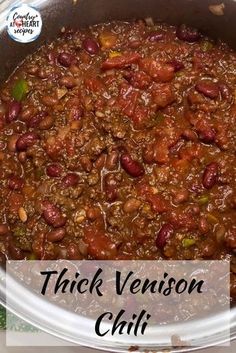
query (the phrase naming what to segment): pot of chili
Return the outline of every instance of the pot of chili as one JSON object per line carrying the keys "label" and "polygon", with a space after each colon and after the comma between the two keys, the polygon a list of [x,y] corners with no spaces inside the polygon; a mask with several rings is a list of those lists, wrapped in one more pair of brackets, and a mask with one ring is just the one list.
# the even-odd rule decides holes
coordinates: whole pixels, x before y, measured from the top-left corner
{"label": "pot of chili", "polygon": [[[59,0],[56,5],[53,1],[31,1],[40,11],[43,21],[42,33],[36,41],[26,45],[15,42],[8,36],[5,26],[6,15],[12,2],[6,1],[1,4],[0,25],[1,61],[0,120],[1,206],[0,215],[0,257],[2,264],[8,259],[42,260],[65,259],[77,260],[86,259],[116,260],[124,259],[231,259],[231,297],[236,295],[235,259],[236,239],[236,194],[235,81],[236,62],[234,20],[236,12],[236,2],[228,0],[214,5],[212,1],[162,0],[139,0],[119,1],[119,7],[116,0],[85,0],[73,1]],[[56,315],[50,323],[54,334],[60,320]],[[19,292],[25,295],[25,288],[20,288],[15,302],[20,314]],[[43,328],[46,321],[34,318],[32,322]],[[220,341],[211,337],[206,343]],[[17,287],[16,283],[12,288],[12,297]],[[26,293],[30,303],[32,294]],[[50,305],[39,301],[39,306]]]}

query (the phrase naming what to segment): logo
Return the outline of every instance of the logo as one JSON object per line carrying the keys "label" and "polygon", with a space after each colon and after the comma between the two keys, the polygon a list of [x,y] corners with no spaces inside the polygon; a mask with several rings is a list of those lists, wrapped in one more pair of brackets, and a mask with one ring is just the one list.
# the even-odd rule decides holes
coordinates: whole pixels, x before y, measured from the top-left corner
{"label": "logo", "polygon": [[41,33],[42,27],[42,19],[40,13],[34,8],[28,5],[24,4],[17,7],[12,8],[7,18],[7,31],[10,37],[14,40],[18,42],[25,43],[29,43],[37,39]]}

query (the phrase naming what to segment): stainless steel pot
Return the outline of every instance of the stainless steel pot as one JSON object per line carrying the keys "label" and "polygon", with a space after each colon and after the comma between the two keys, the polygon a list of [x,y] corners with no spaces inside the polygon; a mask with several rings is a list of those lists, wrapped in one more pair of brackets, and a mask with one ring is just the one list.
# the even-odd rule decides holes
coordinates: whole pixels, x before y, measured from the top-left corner
{"label": "stainless steel pot", "polygon": [[[29,44],[20,44],[10,39],[5,29],[5,20],[9,9],[21,1],[1,1],[0,6],[0,82],[6,79],[18,64],[29,54],[33,52],[45,42],[53,40],[57,35],[62,27],[78,28],[101,22],[112,20],[125,20],[136,18],[152,17],[155,21],[162,21],[172,24],[179,24],[184,23],[199,28],[208,35],[215,38],[220,37],[236,49],[236,34],[234,25],[236,13],[236,0],[224,0],[225,8],[223,16],[215,16],[209,10],[209,5],[223,2],[218,0],[80,0],[76,1],[68,0],[36,0],[34,1],[26,1],[40,10],[43,21],[43,30],[39,40]],[[88,328],[89,322],[83,322],[83,330],[76,341],[69,329],[74,320],[67,321],[67,327],[63,321],[65,313],[62,309],[55,310],[52,305],[37,298],[37,306],[35,306],[35,296],[13,280],[11,284],[11,299],[14,304],[10,309],[18,315],[40,328],[54,335],[75,343],[79,343],[96,348],[106,349],[110,351],[127,351],[126,343],[116,342],[110,342],[102,344],[91,340]],[[214,335],[206,332],[206,337],[202,337],[202,346],[211,346],[225,340],[222,330],[219,326]],[[0,300],[3,304],[5,300],[4,277],[4,271],[0,269]],[[232,309],[231,340],[236,337],[236,313]],[[220,325],[220,318],[210,318],[216,325]],[[189,351],[197,348],[178,349],[174,351]],[[146,346],[152,350],[159,347]],[[54,313],[49,315],[46,313]]]}

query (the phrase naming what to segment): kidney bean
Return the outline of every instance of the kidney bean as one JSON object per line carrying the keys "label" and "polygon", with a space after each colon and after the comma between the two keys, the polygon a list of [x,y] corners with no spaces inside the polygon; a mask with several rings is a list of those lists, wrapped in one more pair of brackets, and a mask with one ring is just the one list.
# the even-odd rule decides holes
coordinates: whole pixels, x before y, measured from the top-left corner
{"label": "kidney bean", "polygon": [[127,200],[124,204],[123,208],[125,213],[131,213],[137,211],[141,205],[141,201],[135,198],[131,198]]}
{"label": "kidney bean", "polygon": [[69,173],[62,179],[62,183],[64,187],[73,187],[77,185],[79,181],[79,176],[75,173]]}
{"label": "kidney bean", "polygon": [[125,153],[123,155],[122,153],[120,160],[122,168],[131,176],[134,177],[139,177],[143,175],[144,175],[145,171],[142,165],[139,161],[133,160],[131,156],[129,154]]}
{"label": "kidney bean", "polygon": [[207,219],[204,217],[200,217],[199,222],[198,228],[201,234],[206,234],[209,230],[209,225]]}
{"label": "kidney bean", "polygon": [[169,223],[167,223],[162,226],[157,235],[156,241],[156,245],[159,249],[163,249],[166,244],[168,240],[173,234],[174,230],[172,225]]}
{"label": "kidney bean", "polygon": [[195,42],[199,40],[201,36],[199,31],[196,29],[191,28],[186,26],[187,25],[180,25],[176,30],[176,35],[178,39],[191,43]]}
{"label": "kidney bean", "polygon": [[38,127],[45,116],[47,116],[47,113],[46,112],[43,112],[39,113],[35,115],[27,121],[27,124],[28,128],[33,128]]}
{"label": "kidney bean", "polygon": [[208,164],[205,169],[203,175],[202,181],[203,185],[206,189],[210,189],[217,183],[218,179],[218,163],[214,162]]}
{"label": "kidney bean", "polygon": [[102,153],[97,159],[94,163],[94,167],[99,170],[103,170],[102,169],[104,166],[106,159],[106,154],[104,153]]}
{"label": "kidney bean", "polygon": [[47,116],[42,119],[42,121],[40,121],[39,126],[40,129],[43,130],[47,130],[51,128],[54,124],[54,118],[50,115]]}
{"label": "kidney bean", "polygon": [[205,96],[211,99],[214,99],[218,97],[219,93],[219,88],[217,84],[208,80],[202,80],[196,84],[195,88],[198,92],[203,94]]}
{"label": "kidney bean", "polygon": [[16,149],[19,151],[23,151],[27,150],[28,147],[30,147],[35,144],[35,142],[39,139],[39,135],[33,132],[29,132],[21,135],[18,139],[16,143]]}
{"label": "kidney bean", "polygon": [[118,193],[118,182],[115,175],[111,173],[110,173],[106,175],[104,179],[104,189],[106,194],[106,198],[108,202],[113,202],[117,199]]}
{"label": "kidney bean", "polygon": [[24,180],[20,177],[12,175],[12,176],[9,177],[8,183],[8,187],[12,190],[18,190],[22,189],[22,188],[24,184]]}
{"label": "kidney bean", "polygon": [[90,161],[89,157],[85,156],[81,156],[80,161],[80,163],[84,171],[88,173],[89,172],[92,170],[92,165],[93,167],[91,160]]}
{"label": "kidney bean", "polygon": [[57,97],[46,95],[48,96],[43,96],[42,99],[42,103],[47,106],[50,107],[54,106],[58,103],[58,99]]}
{"label": "kidney bean", "polygon": [[195,132],[193,130],[189,129],[185,129],[182,133],[182,135],[181,133],[182,137],[188,141],[195,141],[197,140],[197,136]]}
{"label": "kidney bean", "polygon": [[48,241],[53,242],[61,241],[65,236],[66,234],[66,232],[64,228],[59,228],[49,232],[46,236]]}
{"label": "kidney bean", "polygon": [[150,32],[147,37],[148,40],[152,42],[156,42],[162,40],[164,37],[164,33],[155,31],[151,32]]}
{"label": "kidney bean", "polygon": [[64,52],[58,55],[58,61],[62,66],[66,67],[70,67],[73,63],[75,61],[75,57],[72,54]]}
{"label": "kidney bean", "polygon": [[8,234],[9,233],[9,229],[7,225],[8,224],[0,224],[0,236],[3,236]]}
{"label": "kidney bean", "polygon": [[37,111],[35,107],[31,106],[26,107],[21,113],[20,116],[21,120],[26,122],[32,117],[35,115],[36,115]]}
{"label": "kidney bean", "polygon": [[66,221],[67,221],[65,216],[63,216],[59,208],[50,202],[49,201],[45,201],[42,203],[43,209],[43,216],[47,224],[54,227],[55,228],[63,227],[66,223]]}
{"label": "kidney bean", "polygon": [[69,89],[70,89],[76,86],[76,81],[73,76],[66,76],[62,77],[59,81],[59,84],[62,86],[64,86]]}
{"label": "kidney bean", "polygon": [[98,43],[94,40],[90,38],[86,38],[82,43],[82,45],[85,51],[86,50],[90,55],[94,55],[98,53],[99,51],[99,47]]}
{"label": "kidney bean", "polygon": [[211,143],[215,141],[216,136],[216,132],[210,127],[206,128],[208,129],[204,129],[200,131],[199,132],[199,139],[205,143]]}
{"label": "kidney bean", "polygon": [[21,103],[16,101],[12,101],[9,105],[8,110],[6,117],[7,122],[10,123],[18,118],[18,117],[20,113],[22,108]]}
{"label": "kidney bean", "polygon": [[50,177],[60,177],[62,173],[62,167],[58,164],[53,164],[49,165],[46,169],[46,174]]}
{"label": "kidney bean", "polygon": [[181,62],[176,60],[173,60],[169,61],[166,63],[172,66],[173,66],[174,70],[174,72],[177,72],[183,69],[184,69],[184,64]]}

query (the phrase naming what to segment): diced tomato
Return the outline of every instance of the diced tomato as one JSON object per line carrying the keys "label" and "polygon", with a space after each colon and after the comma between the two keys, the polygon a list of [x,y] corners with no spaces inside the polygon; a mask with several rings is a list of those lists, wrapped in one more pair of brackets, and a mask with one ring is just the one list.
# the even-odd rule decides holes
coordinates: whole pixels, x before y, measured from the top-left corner
{"label": "diced tomato", "polygon": [[24,202],[24,197],[23,195],[16,192],[12,192],[9,196],[8,199],[9,211],[12,213],[17,213],[20,207],[22,207]]}
{"label": "diced tomato", "polygon": [[194,143],[190,146],[188,146],[181,149],[179,154],[181,159],[184,159],[191,162],[194,158],[200,159],[203,153],[202,146],[198,144]]}
{"label": "diced tomato", "polygon": [[136,188],[139,195],[145,199],[145,201],[149,202],[150,203],[152,207],[154,212],[161,213],[168,211],[169,207],[169,202],[163,198],[163,196],[159,194],[154,194],[154,190],[153,189],[146,181],[142,181],[136,185]]}
{"label": "diced tomato", "polygon": [[101,67],[104,70],[115,69],[119,69],[124,68],[132,64],[137,62],[140,58],[141,57],[140,54],[136,53],[127,53],[120,56],[114,56],[116,57],[106,59],[102,64]]}
{"label": "diced tomato", "polygon": [[88,246],[88,253],[94,258],[100,260],[104,260],[113,259],[116,257],[117,251],[116,245],[114,244],[108,236],[106,236],[104,232],[98,229],[89,228],[85,230],[84,237],[84,241]]}
{"label": "diced tomato", "polygon": [[146,196],[146,200],[151,203],[153,210],[154,211],[158,213],[163,213],[169,210],[169,205],[167,201],[163,198],[163,196],[156,194],[149,194]]}
{"label": "diced tomato", "polygon": [[146,72],[141,71],[137,71],[131,74],[130,82],[134,88],[144,89],[148,87],[151,82],[151,80],[150,76],[145,73]]}
{"label": "diced tomato", "polygon": [[166,82],[171,81],[174,77],[174,68],[172,65],[156,61],[155,59],[149,58],[145,58],[141,60],[140,61],[139,65],[142,70],[152,77],[155,81],[160,82]]}
{"label": "diced tomato", "polygon": [[99,78],[95,77],[91,77],[89,78],[85,78],[84,82],[87,89],[88,88],[90,91],[95,92],[100,92],[105,90],[105,87],[103,83]]}
{"label": "diced tomato", "polygon": [[157,105],[157,108],[164,108],[175,101],[175,96],[173,91],[171,85],[166,83],[167,84],[156,84],[152,86],[152,95],[154,103]]}
{"label": "diced tomato", "polygon": [[139,93],[138,91],[133,89],[132,86],[124,84],[124,85],[121,86],[119,97],[118,96],[117,103],[118,107],[120,107],[123,113],[129,117],[132,117],[134,113],[137,103],[137,101],[139,97]]}
{"label": "diced tomato", "polygon": [[176,209],[175,211],[171,212],[171,214],[169,216],[169,220],[172,225],[177,229],[182,228],[188,230],[188,231],[196,229],[198,225],[198,217],[194,217],[194,216],[189,210],[185,209]]}
{"label": "diced tomato", "polygon": [[138,129],[143,127],[148,120],[149,118],[149,113],[148,108],[144,107],[145,106],[138,105],[136,108],[132,117],[132,119],[136,128]]}

